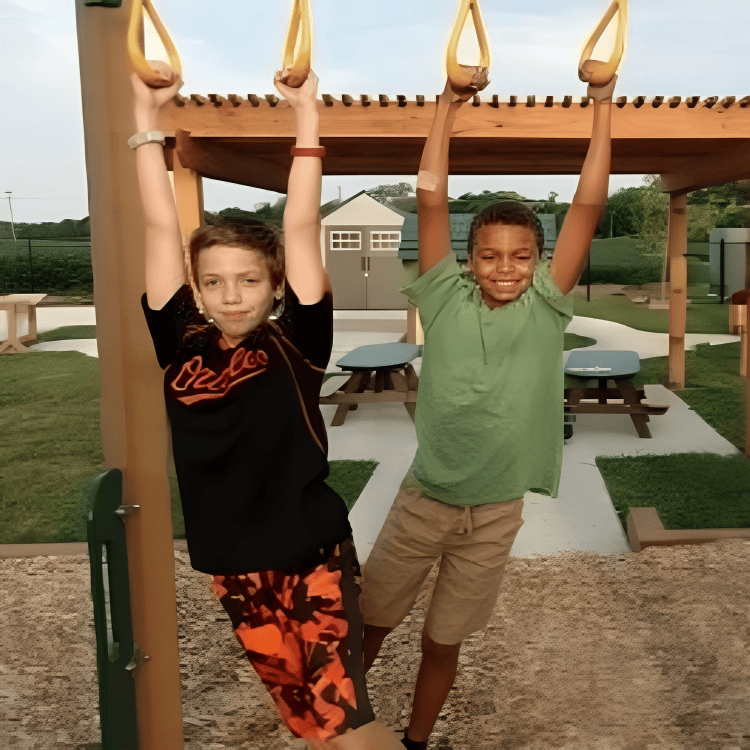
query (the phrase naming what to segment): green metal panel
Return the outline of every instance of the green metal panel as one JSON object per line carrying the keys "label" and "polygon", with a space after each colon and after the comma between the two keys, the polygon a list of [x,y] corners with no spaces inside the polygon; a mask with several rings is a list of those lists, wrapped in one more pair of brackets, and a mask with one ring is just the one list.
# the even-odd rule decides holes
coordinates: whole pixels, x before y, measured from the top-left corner
{"label": "green metal panel", "polygon": [[137,750],[135,687],[131,671],[136,665],[134,658],[135,647],[133,642],[130,609],[128,572],[124,522],[118,512],[122,499],[122,472],[117,469],[110,469],[91,480],[88,490],[92,499],[92,508],[87,525],[87,531],[91,573],[91,583],[96,639],[102,745],[103,750]]}

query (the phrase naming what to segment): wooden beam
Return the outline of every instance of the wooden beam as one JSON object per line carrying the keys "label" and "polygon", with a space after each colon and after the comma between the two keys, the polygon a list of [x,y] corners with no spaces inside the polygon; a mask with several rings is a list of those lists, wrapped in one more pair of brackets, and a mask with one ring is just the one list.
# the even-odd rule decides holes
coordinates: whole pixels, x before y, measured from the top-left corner
{"label": "wooden beam", "polygon": [[243,98],[236,94],[229,94],[227,98],[231,104],[235,107],[239,106],[244,102]]}
{"label": "wooden beam", "polygon": [[216,94],[209,94],[208,97],[212,103],[216,106],[221,106],[228,101],[226,98],[220,95]]}
{"label": "wooden beam", "polygon": [[685,254],[687,250],[687,194],[672,194],[670,200],[668,227],[668,252],[670,280],[669,285],[669,389],[685,388],[685,342],[687,291],[687,264]]}
{"label": "wooden beam", "polygon": [[[86,7],[84,0],[75,1],[81,81],[82,106],[91,232],[92,263],[94,275],[97,336],[101,377],[101,423],[105,465],[123,471],[122,504],[141,506],[125,520],[133,640],[151,659],[132,670],[136,697],[138,748],[142,750],[179,750],[183,748],[174,557],[167,464],[167,425],[163,389],[164,374],[157,362],[140,303],[145,279],[143,241],[145,226],[138,189],[133,151],[127,146],[127,138],[135,132],[130,66],[124,47],[131,7]],[[175,111],[185,111],[187,106],[171,103]]]}
{"label": "wooden beam", "polygon": [[669,98],[669,108],[674,108],[678,107],[681,101],[681,97],[677,96],[676,96]]}
{"label": "wooden beam", "polygon": [[322,94],[322,98],[325,105],[326,106],[330,107],[334,105],[334,101],[333,97],[329,94]]}
{"label": "wooden beam", "polygon": [[671,173],[662,175],[662,182],[665,192],[676,193],[685,193],[704,188],[750,178],[750,142],[738,145],[727,145],[721,153],[704,156],[697,155],[675,166]]}
{"label": "wooden beam", "polygon": [[183,242],[183,248],[187,248],[191,233],[204,224],[203,186],[201,176],[195,171],[182,165],[178,154],[172,161],[173,184],[181,233]]}
{"label": "wooden beam", "polygon": [[190,94],[190,99],[195,102],[198,106],[202,106],[209,102],[208,98],[198,94]]}
{"label": "wooden beam", "polygon": [[192,170],[205,177],[233,183],[251,186],[283,193],[287,192],[288,171],[285,167],[259,158],[237,153],[225,145],[221,145],[208,139],[192,139],[187,131],[176,131],[176,152],[182,166]]}
{"label": "wooden beam", "polygon": [[343,95],[342,96],[342,101],[345,106],[351,106],[353,103],[353,98],[351,95],[345,94]]}

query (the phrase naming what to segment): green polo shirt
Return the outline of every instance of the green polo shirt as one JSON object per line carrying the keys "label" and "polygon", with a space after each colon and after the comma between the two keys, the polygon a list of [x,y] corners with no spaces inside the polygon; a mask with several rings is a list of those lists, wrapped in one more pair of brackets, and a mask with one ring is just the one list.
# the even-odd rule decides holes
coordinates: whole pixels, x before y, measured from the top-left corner
{"label": "green polo shirt", "polygon": [[550,277],[548,260],[540,261],[532,284],[520,298],[494,311],[485,304],[471,274],[463,273],[452,252],[446,258],[402,291],[419,310],[425,336],[416,415],[418,447],[414,463],[402,486],[420,489],[425,495],[453,505],[467,506],[518,499],[528,490],[556,498],[559,486],[563,441],[563,364],[564,332],[572,317],[572,296],[563,296]]}

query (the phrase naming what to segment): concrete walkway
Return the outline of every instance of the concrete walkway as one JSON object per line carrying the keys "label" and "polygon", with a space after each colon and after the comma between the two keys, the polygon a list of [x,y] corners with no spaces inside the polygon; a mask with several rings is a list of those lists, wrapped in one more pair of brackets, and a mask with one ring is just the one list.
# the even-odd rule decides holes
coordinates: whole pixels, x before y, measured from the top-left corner
{"label": "concrete walkway", "polygon": [[[604,554],[629,552],[628,542],[595,463],[596,456],[608,456],[703,451],[726,455],[740,452],[696,415],[680,398],[661,386],[658,398],[670,404],[670,409],[663,417],[653,417],[650,423],[651,439],[639,438],[628,415],[580,415],[574,426],[574,436],[565,444],[559,497],[554,499],[531,493],[526,494],[523,526],[514,544],[513,555],[521,557],[576,549]],[[365,561],[401,482],[414,456],[417,446],[413,424],[402,404],[363,405],[348,415],[344,426],[328,428],[330,459],[374,459],[380,463],[350,515],[360,559]],[[335,362],[358,345],[397,342],[405,328],[405,312],[336,312],[334,347],[328,371],[336,371]],[[567,331],[597,339],[596,349],[632,349],[643,358],[668,355],[668,335],[643,332],[615,323],[576,316]],[[93,308],[40,308],[38,318],[40,332],[65,325],[94,323]],[[33,350],[78,350],[97,357],[94,339],[38,344]],[[686,349],[698,343],[722,343],[739,340],[738,336],[687,334]],[[332,378],[324,385],[324,393],[334,390],[345,378]],[[336,406],[324,405],[321,410],[329,426]],[[422,363],[419,359],[413,363],[418,373]]]}

